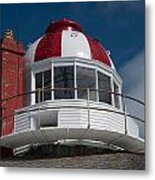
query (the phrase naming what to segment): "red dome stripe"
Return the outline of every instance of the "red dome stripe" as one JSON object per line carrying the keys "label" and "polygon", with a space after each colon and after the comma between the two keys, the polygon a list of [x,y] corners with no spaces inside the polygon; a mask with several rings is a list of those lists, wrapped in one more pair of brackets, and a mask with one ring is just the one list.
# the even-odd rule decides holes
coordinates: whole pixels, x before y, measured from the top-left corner
{"label": "red dome stripe", "polygon": [[[67,56],[73,56],[73,52],[75,55],[80,57],[80,53],[86,54],[84,53],[88,52],[89,55],[85,55],[84,58],[90,59],[95,59],[111,67],[113,67],[113,66],[110,59],[102,45],[98,41],[93,39],[92,37],[85,35],[82,31],[82,30],[81,26],[74,22],[66,19],[62,19],[64,20],[57,21],[53,23],[51,23],[47,29],[46,33],[41,39],[41,41],[39,38],[39,42],[32,45],[30,50],[28,50],[28,58],[34,60],[34,62],[46,59],[48,58],[61,57],[65,56],[65,54],[63,54],[64,50],[67,52]],[[71,32],[78,31],[78,34],[79,32],[81,38],[77,45],[72,50],[71,46],[63,45],[64,40],[69,43],[71,43],[62,35],[64,30]],[[76,44],[77,39],[73,38],[71,42],[74,44],[72,45]],[[82,49],[78,48],[82,46],[86,47],[81,50]],[[84,46],[85,42],[88,46]],[[73,51],[75,48],[75,52]],[[70,36],[67,37],[70,38]],[[87,44],[86,41],[86,39],[87,40]],[[31,57],[33,56],[34,58]]]}
{"label": "red dome stripe", "polygon": [[92,59],[95,59],[100,61],[107,65],[111,66],[111,63],[107,55],[105,50],[100,43],[96,40],[95,40],[89,36],[86,36],[88,40],[88,42],[90,46]]}
{"label": "red dome stripe", "polygon": [[61,33],[49,33],[45,35],[40,41],[36,49],[35,56],[35,57],[34,61],[38,61],[44,59],[52,57],[60,57],[61,55]]}

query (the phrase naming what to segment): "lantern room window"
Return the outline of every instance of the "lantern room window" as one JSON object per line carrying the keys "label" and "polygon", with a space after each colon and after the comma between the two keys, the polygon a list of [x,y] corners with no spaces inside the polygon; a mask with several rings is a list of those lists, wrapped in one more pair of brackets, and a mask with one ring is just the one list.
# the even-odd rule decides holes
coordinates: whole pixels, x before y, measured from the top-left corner
{"label": "lantern room window", "polygon": [[88,68],[79,66],[77,66],[77,82],[78,94],[78,98],[81,99],[86,99],[88,98],[88,94],[87,90],[89,87],[89,99],[92,100],[96,100],[96,90],[95,92],[96,86],[96,79],[95,70],[93,69]]}
{"label": "lantern room window", "polygon": [[104,102],[110,104],[111,104],[111,92],[110,94],[111,90],[111,84],[110,77],[100,72],[98,72],[98,80],[99,96],[99,100],[100,102]]}
{"label": "lantern room window", "polygon": [[54,95],[55,99],[73,99],[74,97],[74,66],[62,66],[60,67],[54,67]]}
{"label": "lantern room window", "polygon": [[[117,95],[120,91],[120,84],[115,82],[115,78],[110,76],[110,73],[102,71],[93,66],[89,66],[81,64],[68,64],[64,65],[64,63],[62,64],[54,64],[53,68],[52,69],[41,72],[35,74],[35,89],[40,91],[36,91],[36,96],[35,101],[36,103],[48,100],[65,99],[82,99],[96,101],[106,103],[112,105],[112,102],[113,102],[113,105],[117,108],[121,109],[121,104],[120,97],[121,96]],[[114,92],[112,95],[112,88]],[[112,81],[113,83],[113,89],[112,86]],[[113,97],[113,101],[112,100],[112,96]]]}
{"label": "lantern room window", "polygon": [[38,73],[37,72],[35,76],[36,82],[36,90],[39,90],[36,93],[36,103],[41,102],[46,100],[50,100],[51,98],[51,89],[50,91],[51,87],[51,70],[49,70],[42,72]]}

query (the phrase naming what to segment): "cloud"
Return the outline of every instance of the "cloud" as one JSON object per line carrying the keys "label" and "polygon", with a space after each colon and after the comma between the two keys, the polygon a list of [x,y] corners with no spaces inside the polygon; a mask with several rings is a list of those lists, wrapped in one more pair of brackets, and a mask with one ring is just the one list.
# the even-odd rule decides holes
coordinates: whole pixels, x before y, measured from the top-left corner
{"label": "cloud", "polygon": [[[143,102],[144,98],[144,51],[141,51],[140,53],[131,59],[120,69],[120,73],[123,79],[124,85],[124,89],[125,93],[127,93],[135,97],[136,98],[141,99]],[[139,89],[142,92],[140,93],[139,94]]]}
{"label": "cloud", "polygon": [[[123,89],[124,93],[130,96],[140,100],[144,102],[144,62],[144,51],[141,51],[140,53],[126,63],[120,70],[120,73],[123,79],[124,84]],[[126,103],[127,103],[127,107],[128,113],[129,113],[144,120],[144,106],[130,100],[127,100]],[[143,137],[144,137],[144,127],[143,123],[137,123],[139,124],[140,132],[140,136]]]}

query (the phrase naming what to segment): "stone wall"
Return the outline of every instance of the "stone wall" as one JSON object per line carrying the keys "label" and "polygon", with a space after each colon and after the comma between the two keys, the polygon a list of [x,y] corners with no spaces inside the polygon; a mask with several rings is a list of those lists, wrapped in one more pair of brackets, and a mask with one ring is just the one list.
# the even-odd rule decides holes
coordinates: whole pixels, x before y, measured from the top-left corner
{"label": "stone wall", "polygon": [[145,168],[145,155],[143,154],[137,154],[125,152],[114,152],[112,153],[108,153],[97,155],[82,156],[68,157],[42,159],[24,160],[19,159],[5,160],[1,160],[0,162],[0,166],[9,167],[28,167],[47,168],[80,168],[107,169],[127,169],[140,170],[144,170]]}

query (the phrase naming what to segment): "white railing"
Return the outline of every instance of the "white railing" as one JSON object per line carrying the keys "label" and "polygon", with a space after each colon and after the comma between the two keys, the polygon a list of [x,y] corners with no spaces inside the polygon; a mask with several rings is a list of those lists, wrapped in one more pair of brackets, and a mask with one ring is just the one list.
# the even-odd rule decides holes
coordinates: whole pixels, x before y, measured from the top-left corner
{"label": "white railing", "polygon": [[[87,128],[89,129],[91,126],[91,111],[96,109],[97,110],[117,115],[121,115],[123,118],[124,130],[124,134],[128,134],[129,129],[128,131],[129,123],[130,119],[134,119],[137,123],[141,123],[144,127],[145,122],[144,119],[142,119],[133,115],[128,113],[127,110],[126,101],[127,99],[145,107],[144,103],[132,97],[124,95],[119,93],[109,92],[105,92],[104,90],[100,90],[88,88],[57,88],[53,89],[49,88],[44,88],[46,89],[38,89],[35,91],[19,94],[3,100],[2,103],[4,102],[9,103],[9,100],[23,96],[25,99],[27,95],[28,97],[32,94],[37,94],[38,96],[38,103],[33,106],[26,106],[26,107],[16,111],[8,116],[6,117],[1,118],[1,122],[8,118],[13,117],[17,117],[14,119],[15,123],[15,128],[20,124],[19,121],[18,115],[23,116],[20,118],[20,122],[23,117],[28,117],[29,121],[27,122],[23,121],[22,123],[24,124],[23,129],[25,128],[29,128],[31,125],[31,115],[33,112],[38,113],[38,124],[40,124],[41,118],[41,112],[44,110],[49,110],[53,108],[51,107],[45,107],[41,105],[45,102],[43,100],[41,103],[41,93],[44,92],[48,91],[53,92],[63,90],[74,90],[72,91],[85,90],[87,93],[87,98],[85,99],[86,105],[86,106],[81,107],[87,111]],[[107,104],[107,105],[103,102],[99,102],[100,103],[106,105],[98,108],[92,106],[92,102],[97,102],[96,100],[90,100],[92,99],[91,97],[92,91],[96,93],[100,93],[100,92],[104,93],[109,94],[112,96],[115,95],[121,97],[122,109],[115,108],[114,105]],[[73,108],[73,106],[67,105],[65,105],[65,108]],[[80,108],[79,104],[78,106],[74,105],[74,108]],[[62,107],[60,102],[60,107]],[[19,129],[21,128],[22,131],[22,129],[20,126]]]}

